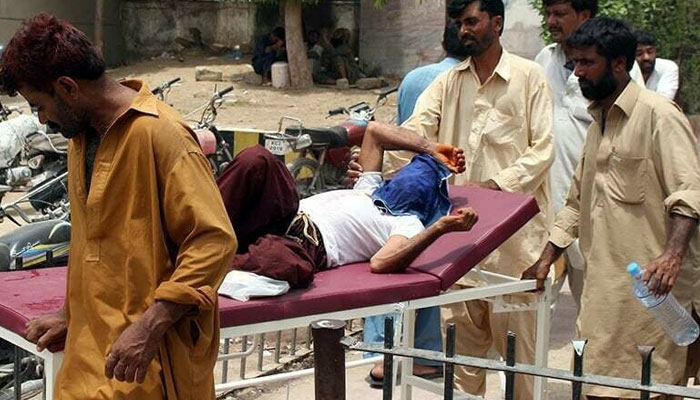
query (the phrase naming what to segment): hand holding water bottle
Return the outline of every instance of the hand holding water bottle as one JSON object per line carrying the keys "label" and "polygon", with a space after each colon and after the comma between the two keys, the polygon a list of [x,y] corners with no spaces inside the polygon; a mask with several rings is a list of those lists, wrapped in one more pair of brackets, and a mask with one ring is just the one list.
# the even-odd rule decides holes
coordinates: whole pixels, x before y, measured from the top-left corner
{"label": "hand holding water bottle", "polygon": [[634,294],[642,304],[646,308],[653,314],[659,324],[673,341],[680,346],[687,346],[695,341],[700,333],[700,329],[692,317],[687,311],[675,298],[671,293],[655,296],[642,280],[647,271],[643,270],[637,263],[630,263],[627,268],[628,272],[633,279],[632,286],[632,290]]}
{"label": "hand holding water bottle", "polygon": [[644,269],[644,276],[642,280],[649,289],[651,293],[657,296],[668,294],[673,287],[680,272],[683,257],[682,252],[666,251],[664,254],[648,263]]}

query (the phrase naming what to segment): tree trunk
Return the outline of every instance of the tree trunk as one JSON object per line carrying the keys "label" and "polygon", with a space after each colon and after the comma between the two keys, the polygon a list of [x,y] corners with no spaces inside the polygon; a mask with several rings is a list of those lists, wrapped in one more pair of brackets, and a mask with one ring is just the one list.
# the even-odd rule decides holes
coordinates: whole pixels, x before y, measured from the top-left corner
{"label": "tree trunk", "polygon": [[104,5],[103,0],[95,0],[94,27],[94,43],[97,48],[101,51],[103,50],[103,26],[104,28],[103,19],[103,15]]}
{"label": "tree trunk", "polygon": [[307,88],[313,85],[312,77],[305,46],[303,39],[302,24],[302,4],[301,0],[284,0],[284,9],[286,40],[286,47],[289,65],[290,77],[291,86],[295,88]]}

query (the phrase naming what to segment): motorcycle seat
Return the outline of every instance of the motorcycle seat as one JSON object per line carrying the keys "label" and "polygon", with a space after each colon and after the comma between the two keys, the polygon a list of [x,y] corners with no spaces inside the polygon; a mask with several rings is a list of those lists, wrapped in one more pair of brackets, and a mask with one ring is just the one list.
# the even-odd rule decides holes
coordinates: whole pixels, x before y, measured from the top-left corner
{"label": "motorcycle seat", "polygon": [[348,133],[346,128],[342,126],[326,127],[301,127],[301,133],[298,125],[290,125],[285,130],[285,134],[295,136],[302,134],[308,134],[310,137],[314,145],[319,145],[326,146],[330,148],[347,147],[348,145]]}

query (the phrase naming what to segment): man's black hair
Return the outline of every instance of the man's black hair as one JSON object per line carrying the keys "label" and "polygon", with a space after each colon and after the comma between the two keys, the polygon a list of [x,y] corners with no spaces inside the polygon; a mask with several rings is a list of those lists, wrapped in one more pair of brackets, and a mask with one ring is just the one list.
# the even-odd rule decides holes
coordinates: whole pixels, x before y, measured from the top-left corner
{"label": "man's black hair", "polygon": [[[447,6],[447,12],[449,17],[453,19],[459,18],[466,7],[467,7],[472,3],[476,1],[480,2],[480,10],[488,13],[490,17],[501,16],[505,23],[505,8],[502,0],[452,0]],[[502,33],[503,27],[502,30],[498,33]]]}
{"label": "man's black hair", "polygon": [[646,31],[640,30],[635,31],[635,36],[637,40],[637,44],[639,45],[656,46],[656,38],[650,33]]}
{"label": "man's black hair", "polygon": [[585,11],[590,11],[590,16],[591,18],[596,16],[598,11],[598,0],[543,0],[543,6],[547,7],[551,5],[565,3],[570,3],[573,9],[578,13]]}
{"label": "man's black hair", "polygon": [[609,62],[618,57],[626,57],[627,71],[631,70],[635,61],[637,41],[634,35],[628,26],[623,22],[619,20],[607,17],[596,17],[586,21],[567,39],[566,45],[572,48],[577,48],[593,46],[597,47],[597,53],[605,57]]}
{"label": "man's black hair", "polygon": [[460,27],[454,20],[450,19],[446,23],[444,31],[442,44],[444,49],[449,57],[457,58],[462,60],[468,57],[469,55],[458,36]]}
{"label": "man's black hair", "polygon": [[272,32],[276,37],[282,40],[285,40],[286,32],[285,34],[285,29],[282,27],[276,27]]}

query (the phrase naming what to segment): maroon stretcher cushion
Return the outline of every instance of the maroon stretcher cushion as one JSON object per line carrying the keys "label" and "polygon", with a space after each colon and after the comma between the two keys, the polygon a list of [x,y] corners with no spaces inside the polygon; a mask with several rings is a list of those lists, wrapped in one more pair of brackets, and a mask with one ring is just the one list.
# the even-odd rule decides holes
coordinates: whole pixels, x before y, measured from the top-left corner
{"label": "maroon stretcher cushion", "polygon": [[281,297],[251,300],[247,302],[243,302],[219,296],[221,323],[223,327],[227,327],[285,319],[396,302],[436,295],[440,292],[440,281],[434,276],[416,271],[394,274],[371,274],[368,263],[355,263],[315,274],[313,283],[308,288],[293,290]]}
{"label": "maroon stretcher cushion", "polygon": [[412,263],[409,269],[431,274],[441,279],[441,289],[446,290],[516,232],[539,212],[536,200],[531,196],[477,188],[468,188],[461,186],[450,186],[450,195],[453,205],[453,212],[462,207],[473,207],[479,215],[478,223],[469,232],[455,232],[444,235],[435,242]]}
{"label": "maroon stretcher cushion", "polygon": [[[18,334],[24,337],[25,325],[31,319],[46,314],[56,312],[62,308],[66,289],[66,267],[8,272],[0,272],[0,326]],[[62,349],[62,343],[57,346],[51,346],[50,351],[57,351]]]}
{"label": "maroon stretcher cushion", "polygon": [[[241,302],[219,296],[221,321],[222,327],[227,327],[271,321],[397,302],[432,296],[449,287],[539,212],[533,197],[487,190],[458,187],[451,187],[451,196],[455,209],[466,205],[476,209],[481,217],[471,232],[449,234],[439,239],[417,258],[405,273],[389,274],[373,274],[366,263],[353,264],[316,274],[314,281],[309,288],[293,291],[281,297]],[[23,336],[26,321],[32,318],[59,310],[63,304],[66,284],[66,267],[0,273],[0,326]],[[51,347],[51,351],[62,350],[60,345]]]}

